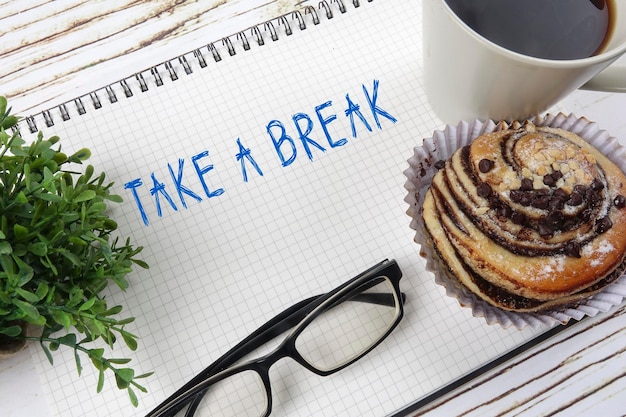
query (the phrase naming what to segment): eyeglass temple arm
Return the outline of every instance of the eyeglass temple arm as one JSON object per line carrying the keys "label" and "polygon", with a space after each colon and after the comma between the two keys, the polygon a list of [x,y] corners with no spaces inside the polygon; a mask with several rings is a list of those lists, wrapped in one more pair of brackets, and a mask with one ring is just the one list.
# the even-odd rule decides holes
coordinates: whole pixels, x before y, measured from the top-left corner
{"label": "eyeglass temple arm", "polygon": [[[179,391],[185,390],[187,387],[191,388],[210,376],[231,366],[253,350],[283,333],[297,324],[317,306],[316,300],[326,294],[311,297],[296,304],[276,316],[247,337],[208,367],[199,375],[195,377]],[[347,295],[337,300],[335,306],[347,300],[387,306],[395,305],[394,295],[387,293],[360,293],[352,296]],[[193,416],[198,405],[205,393],[201,392],[193,399],[185,416]],[[401,303],[406,303],[406,294],[401,291]]]}
{"label": "eyeglass temple arm", "polygon": [[[349,281],[327,293],[310,297],[297,303],[280,313],[260,327],[214,362],[199,375],[195,377],[186,386],[203,379],[232,365],[249,353],[257,347],[288,330],[298,323],[320,304],[317,302],[321,298],[339,290],[350,282],[367,275],[374,274],[382,267],[389,264],[389,260],[386,259],[364,271]],[[390,306],[394,305],[395,301],[391,294],[381,293],[374,297],[370,295],[370,299],[366,301],[367,296],[361,293],[364,287],[359,287],[359,290],[347,294],[336,302],[335,305],[346,300],[352,294],[356,293],[355,299],[362,299],[367,302]],[[401,292],[402,304],[406,301],[406,294]],[[368,288],[374,286],[377,282],[371,281]]]}
{"label": "eyeglass temple arm", "polygon": [[[304,300],[293,306],[291,311],[286,310],[269,321],[265,325],[258,329],[220,358],[213,363],[215,371],[218,372],[231,366],[254,349],[285,332],[303,320],[318,304],[314,302],[324,295],[322,294]],[[387,293],[361,293],[350,297],[346,296],[336,302],[335,305],[339,304],[347,299],[354,301],[387,306],[391,306],[395,305],[394,295]],[[406,294],[401,292],[401,302],[404,304],[406,300]]]}
{"label": "eyeglass temple arm", "polygon": [[[278,336],[291,328],[298,323],[318,305],[315,301],[325,294],[321,294],[301,301],[280,313],[260,327],[215,361],[174,393],[171,397],[175,397],[195,386],[207,378],[231,366],[255,348]],[[393,306],[395,302],[391,293],[361,293],[352,297],[352,301],[364,302],[389,306]],[[406,301],[406,294],[401,291],[401,300],[404,305]],[[344,297],[335,304],[345,301],[348,297]],[[162,405],[169,401],[165,400]]]}
{"label": "eyeglass temple arm", "polygon": [[[295,304],[277,315],[256,330],[240,342],[185,384],[168,398],[154,409],[162,409],[170,400],[170,398],[175,398],[192,388],[211,376],[227,368],[238,361],[252,350],[248,346],[257,346],[258,340],[267,341],[279,335],[294,325],[314,308],[315,302],[321,295],[310,297]],[[181,409],[175,409],[170,415],[174,415]],[[200,394],[197,398],[201,398]]]}
{"label": "eyeglass temple arm", "polygon": [[[319,305],[317,301],[322,297],[327,296],[339,290],[347,285],[351,282],[364,276],[372,274],[377,274],[380,268],[390,264],[390,260],[386,259],[362,272],[349,281],[338,287],[328,293],[310,297],[297,303],[275,316],[219,358],[191,381],[201,380],[232,365],[254,349],[245,348],[250,344],[258,346],[268,341],[286,331],[298,323],[315,308]],[[380,294],[376,303],[389,306],[393,305],[394,301],[393,297],[389,294]],[[340,299],[337,303],[345,300],[352,293],[349,293]],[[402,303],[406,302],[406,295],[401,292]],[[377,284],[371,282],[370,287]],[[376,302],[372,300],[368,302]]]}
{"label": "eyeglass temple arm", "polygon": [[[169,402],[169,398],[174,398],[187,391],[209,377],[231,366],[257,347],[280,335],[297,324],[318,305],[316,301],[327,294],[322,294],[310,297],[295,304],[277,315],[256,330],[219,358],[197,375],[185,384],[155,409],[160,409]],[[360,293],[351,297],[353,301],[365,302],[375,304],[392,306],[396,303],[391,293],[370,293],[366,294]],[[337,305],[349,298],[349,294],[337,301]],[[401,300],[404,305],[406,299],[406,294],[401,292]],[[198,396],[194,402],[198,402],[202,395]],[[173,415],[180,410],[175,410]]]}

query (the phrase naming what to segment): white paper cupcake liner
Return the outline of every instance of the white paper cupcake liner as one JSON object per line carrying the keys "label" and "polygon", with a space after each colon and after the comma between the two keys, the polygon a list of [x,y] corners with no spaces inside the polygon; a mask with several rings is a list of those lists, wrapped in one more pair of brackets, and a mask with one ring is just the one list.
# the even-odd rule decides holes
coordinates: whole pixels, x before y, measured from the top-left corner
{"label": "white paper cupcake liner", "polygon": [[[421,215],[421,207],[426,193],[437,170],[434,165],[438,161],[448,159],[457,149],[471,143],[477,136],[504,128],[490,120],[485,122],[477,120],[460,122],[457,126],[447,125],[443,131],[435,131],[432,137],[424,140],[422,146],[415,147],[413,156],[408,160],[409,166],[404,173],[407,178],[405,186],[408,192],[405,200],[409,205],[407,213],[411,218],[410,227],[416,231],[414,239],[418,246],[418,251],[426,260],[426,270],[434,274],[435,282],[444,287],[448,296],[456,298],[461,306],[471,308],[474,317],[483,317],[488,324],[498,324],[506,328],[513,326],[520,329],[530,326],[536,329],[545,325],[549,326],[559,323],[565,324],[572,319],[579,320],[586,316],[594,316],[601,312],[606,312],[613,307],[621,304],[626,296],[626,273],[600,292],[580,302],[576,306],[530,313],[521,313],[502,310],[484,301],[464,287],[455,279],[449,277],[444,267],[439,264],[439,259],[427,237]],[[536,125],[556,127],[571,131],[586,140],[626,172],[626,150],[617,139],[585,118],[579,118],[572,114],[568,115],[560,113],[541,116],[531,119]]]}

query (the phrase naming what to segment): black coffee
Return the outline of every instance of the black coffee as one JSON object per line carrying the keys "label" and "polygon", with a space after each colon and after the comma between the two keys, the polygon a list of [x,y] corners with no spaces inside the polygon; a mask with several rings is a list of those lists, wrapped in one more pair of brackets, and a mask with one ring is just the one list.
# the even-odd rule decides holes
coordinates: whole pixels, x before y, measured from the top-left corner
{"label": "black coffee", "polygon": [[526,55],[542,58],[562,60],[586,58],[600,52],[610,37],[612,25],[612,2],[617,0],[446,0],[451,9],[469,26],[484,37],[505,48]]}

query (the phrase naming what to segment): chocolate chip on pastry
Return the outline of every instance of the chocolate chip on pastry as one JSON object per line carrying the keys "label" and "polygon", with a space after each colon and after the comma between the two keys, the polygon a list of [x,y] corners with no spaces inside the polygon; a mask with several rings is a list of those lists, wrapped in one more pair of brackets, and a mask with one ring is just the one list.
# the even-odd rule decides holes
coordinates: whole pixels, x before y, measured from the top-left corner
{"label": "chocolate chip on pastry", "polygon": [[526,122],[495,132],[481,135],[470,144],[459,149],[444,163],[436,164],[439,168],[425,197],[422,212],[425,227],[435,251],[451,276],[472,292],[489,303],[504,310],[531,312],[556,308],[574,303],[597,292],[621,276],[626,266],[626,176],[614,163],[578,135],[560,128],[542,127]]}

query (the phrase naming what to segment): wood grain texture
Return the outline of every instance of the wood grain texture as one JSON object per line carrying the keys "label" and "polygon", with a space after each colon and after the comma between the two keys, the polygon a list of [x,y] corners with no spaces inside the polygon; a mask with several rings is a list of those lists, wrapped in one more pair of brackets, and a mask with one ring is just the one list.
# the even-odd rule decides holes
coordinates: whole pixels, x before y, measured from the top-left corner
{"label": "wood grain texture", "polygon": [[27,115],[48,108],[118,80],[123,76],[159,63],[166,57],[173,57],[220,39],[242,29],[275,17],[310,3],[306,1],[286,0],[125,0],[103,1],[62,0],[54,1],[21,0],[0,2],[1,16],[0,23],[0,94],[7,96],[17,112]]}
{"label": "wood grain texture", "polygon": [[[307,5],[318,6],[319,1],[279,0],[55,0],[0,0],[0,95],[7,95],[16,113],[26,115],[50,108],[159,63],[166,57],[175,57],[235,32]],[[626,415],[623,398],[626,393],[626,308],[593,318],[450,393],[439,401],[409,415],[442,416],[485,416],[592,415],[613,416]],[[615,135],[626,135],[623,110],[626,106],[626,96],[578,92],[574,95],[572,108],[605,126]],[[26,395],[32,408],[42,401],[39,390],[9,392],[12,387],[5,383],[0,390],[0,415],[20,415],[47,415],[39,413],[20,414],[12,404],[12,399]],[[0,383],[8,373],[32,376],[23,386],[39,383],[26,363],[16,362],[12,364],[0,364]]]}
{"label": "wood grain texture", "polygon": [[415,417],[448,416],[582,416],[622,416],[626,409],[622,401],[626,386],[626,307],[622,306],[610,315],[602,315],[587,319],[486,373],[415,412],[409,414]]}

